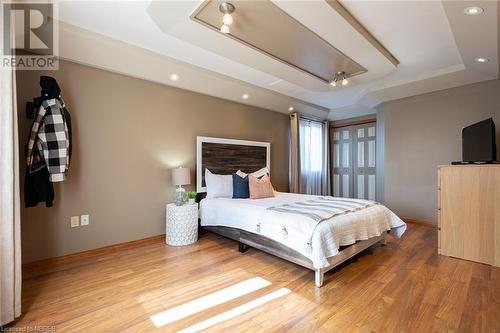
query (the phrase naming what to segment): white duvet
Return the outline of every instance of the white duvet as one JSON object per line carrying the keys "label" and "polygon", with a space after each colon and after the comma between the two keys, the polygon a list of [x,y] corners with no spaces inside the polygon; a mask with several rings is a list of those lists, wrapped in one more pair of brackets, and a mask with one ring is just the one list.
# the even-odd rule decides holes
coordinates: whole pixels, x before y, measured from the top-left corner
{"label": "white duvet", "polygon": [[353,212],[331,218],[318,224],[305,216],[268,210],[269,207],[311,200],[318,197],[316,196],[275,192],[275,198],[257,199],[246,199],[212,198],[202,200],[200,206],[201,226],[224,226],[242,229],[250,232],[257,233],[281,243],[290,248],[300,253],[312,261],[315,268],[323,268],[329,265],[328,258],[338,254],[340,246],[350,245],[358,241],[381,235],[385,231],[391,230],[395,236],[400,237],[406,231],[406,224],[385,206],[379,204]]}

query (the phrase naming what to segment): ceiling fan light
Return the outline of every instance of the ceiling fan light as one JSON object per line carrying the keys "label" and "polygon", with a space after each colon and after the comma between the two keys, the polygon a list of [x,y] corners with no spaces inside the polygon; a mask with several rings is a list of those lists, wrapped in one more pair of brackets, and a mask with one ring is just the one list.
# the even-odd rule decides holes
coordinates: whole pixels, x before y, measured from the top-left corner
{"label": "ceiling fan light", "polygon": [[224,25],[221,26],[220,31],[225,34],[229,34],[230,32],[229,26],[228,26],[224,24]]}
{"label": "ceiling fan light", "polygon": [[341,83],[343,85],[341,86],[345,86],[348,85],[349,81],[345,78],[344,78]]}
{"label": "ceiling fan light", "polygon": [[334,87],[336,87],[337,83],[336,80],[332,80],[331,82],[330,80],[330,85]]}
{"label": "ceiling fan light", "polygon": [[228,26],[232,24],[234,20],[233,19],[232,15],[228,13],[227,13],[223,15],[223,21],[224,25],[227,25]]}

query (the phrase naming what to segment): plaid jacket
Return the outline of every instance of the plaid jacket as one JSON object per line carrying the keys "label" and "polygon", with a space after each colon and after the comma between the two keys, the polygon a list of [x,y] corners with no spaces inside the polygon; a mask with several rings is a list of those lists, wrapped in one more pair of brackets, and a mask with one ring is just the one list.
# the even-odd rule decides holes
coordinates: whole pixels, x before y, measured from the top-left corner
{"label": "plaid jacket", "polygon": [[31,129],[30,138],[28,143],[27,166],[28,172],[34,172],[46,166],[49,172],[49,178],[51,182],[57,182],[65,180],[69,166],[69,157],[70,141],[67,122],[65,118],[65,106],[63,98],[44,100],[36,115]]}

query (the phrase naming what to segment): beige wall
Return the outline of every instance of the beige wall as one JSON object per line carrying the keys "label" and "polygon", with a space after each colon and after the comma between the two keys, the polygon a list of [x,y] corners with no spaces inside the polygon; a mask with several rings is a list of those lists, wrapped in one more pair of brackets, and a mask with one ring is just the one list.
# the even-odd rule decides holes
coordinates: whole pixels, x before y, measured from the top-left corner
{"label": "beige wall", "polygon": [[[379,126],[383,126],[383,132],[379,131],[377,140],[383,140],[384,145],[382,154],[384,169],[381,173],[384,197],[385,204],[400,216],[437,223],[436,189],[437,185],[437,166],[461,160],[461,129],[465,126],[493,116],[497,127],[497,145],[500,144],[500,80],[495,80],[412,97],[385,103],[379,108],[377,117]],[[379,137],[382,132],[383,138]]]}
{"label": "beige wall", "polygon": [[[63,61],[58,72],[47,73],[57,78],[73,120],[73,142],[74,152],[68,180],[55,186],[56,198],[53,208],[47,208],[41,203],[37,208],[22,209],[22,237],[24,262],[57,256],[147,237],[164,233],[164,204],[173,200],[169,168],[183,165],[192,168],[192,181],[194,190],[195,144],[197,135],[265,141],[271,142],[271,166],[273,183],[277,190],[288,191],[288,116],[278,113],[174,88]],[[30,123],[24,115],[25,102],[39,95],[38,77],[43,73],[33,71],[18,72],[18,93],[21,146],[26,143]],[[90,213],[90,226],[70,228],[70,216]]]}

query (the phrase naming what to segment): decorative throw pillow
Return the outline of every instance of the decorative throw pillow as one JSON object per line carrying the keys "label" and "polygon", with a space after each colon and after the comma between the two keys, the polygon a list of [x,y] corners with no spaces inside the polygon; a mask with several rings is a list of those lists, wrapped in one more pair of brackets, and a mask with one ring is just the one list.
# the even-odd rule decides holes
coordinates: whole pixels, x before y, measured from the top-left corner
{"label": "decorative throw pillow", "polygon": [[253,199],[265,198],[274,197],[274,190],[270,180],[269,176],[265,175],[260,179],[254,176],[250,175],[248,176],[249,182],[249,186],[250,198]]}
{"label": "decorative throw pillow", "polygon": [[[265,175],[269,175],[269,169],[266,167],[264,167],[250,174],[251,175],[257,178],[260,178],[264,176]],[[247,174],[240,170],[239,170],[235,173],[238,175],[243,178],[247,176],[249,174]]]}
{"label": "decorative throw pillow", "polygon": [[238,174],[234,173],[232,176],[233,182],[233,199],[245,199],[250,197],[249,190],[249,181],[248,176],[242,177],[241,178]]}
{"label": "decorative throw pillow", "polygon": [[233,194],[233,182],[232,175],[220,175],[214,174],[207,169],[205,169],[205,180],[207,191],[207,198],[217,198],[221,197],[228,198],[232,198]]}

